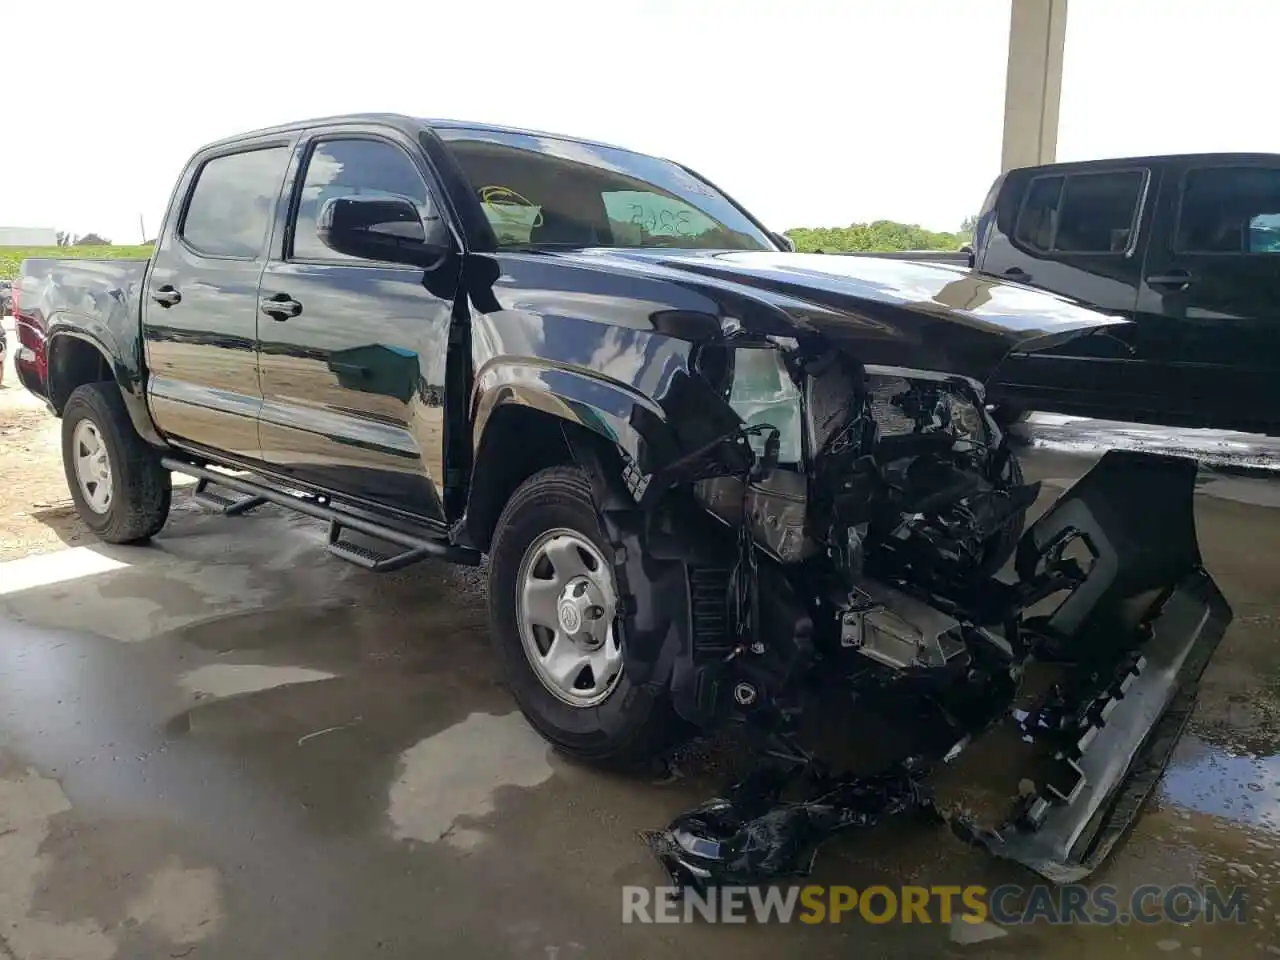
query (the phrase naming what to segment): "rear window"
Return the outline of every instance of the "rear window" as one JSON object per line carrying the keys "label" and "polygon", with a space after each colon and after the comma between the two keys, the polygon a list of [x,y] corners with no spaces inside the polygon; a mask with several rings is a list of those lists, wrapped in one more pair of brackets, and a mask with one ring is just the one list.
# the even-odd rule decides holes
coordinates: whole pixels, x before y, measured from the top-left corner
{"label": "rear window", "polygon": [[1219,167],[1189,170],[1184,180],[1177,232],[1177,248],[1180,252],[1243,254],[1280,254],[1280,168],[1252,167]]}
{"label": "rear window", "polygon": [[1032,179],[1015,227],[1014,239],[1023,246],[1038,252],[1109,254],[1125,254],[1130,248],[1138,221],[1146,174],[1140,170],[1046,176]]}
{"label": "rear window", "polygon": [[289,158],[289,148],[272,147],[214,157],[203,165],[192,190],[180,232],[182,239],[197,252],[217,257],[252,258],[261,255]]}

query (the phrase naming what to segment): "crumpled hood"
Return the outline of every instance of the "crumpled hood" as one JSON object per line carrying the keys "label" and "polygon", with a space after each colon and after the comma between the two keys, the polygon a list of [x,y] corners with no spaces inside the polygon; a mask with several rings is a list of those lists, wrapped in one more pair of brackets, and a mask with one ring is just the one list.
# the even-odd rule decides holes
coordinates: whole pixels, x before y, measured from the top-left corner
{"label": "crumpled hood", "polygon": [[[650,265],[714,283],[749,288],[753,299],[761,300],[785,314],[797,331],[814,332],[863,363],[926,369],[966,376],[985,385],[1009,352],[1033,352],[1127,321],[1091,310],[1057,295],[982,275],[963,266],[862,256],[805,254],[781,252],[723,252],[655,249],[627,251],[589,251],[586,257]],[[751,315],[740,318],[746,330],[754,328]]]}

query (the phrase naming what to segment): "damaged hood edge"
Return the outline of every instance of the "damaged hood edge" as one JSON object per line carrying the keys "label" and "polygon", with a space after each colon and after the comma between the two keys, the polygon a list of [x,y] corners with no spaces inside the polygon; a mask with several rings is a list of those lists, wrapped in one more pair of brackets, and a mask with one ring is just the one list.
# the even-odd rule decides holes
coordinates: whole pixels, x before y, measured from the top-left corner
{"label": "damaged hood edge", "polygon": [[[1128,324],[1127,320],[1099,312],[1052,293],[991,277],[958,265],[889,259],[870,256],[658,249],[590,251],[559,256],[651,266],[685,276],[702,288],[732,284],[736,318],[747,331],[779,335],[779,313],[796,332],[814,334],[862,363],[920,369],[960,375],[988,386],[1008,354],[1041,352],[1088,334]],[[742,293],[749,293],[758,311],[743,303]]]}

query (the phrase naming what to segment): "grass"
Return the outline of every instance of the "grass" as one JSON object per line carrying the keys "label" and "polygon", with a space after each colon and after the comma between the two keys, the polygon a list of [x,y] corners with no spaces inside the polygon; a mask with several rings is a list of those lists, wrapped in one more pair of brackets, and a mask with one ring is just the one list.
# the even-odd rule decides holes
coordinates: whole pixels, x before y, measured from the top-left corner
{"label": "grass", "polygon": [[149,258],[153,250],[151,245],[102,245],[104,246],[38,247],[0,247],[0,279],[13,279],[17,277],[21,261],[28,258],[75,258],[88,259],[92,258],[145,259]]}

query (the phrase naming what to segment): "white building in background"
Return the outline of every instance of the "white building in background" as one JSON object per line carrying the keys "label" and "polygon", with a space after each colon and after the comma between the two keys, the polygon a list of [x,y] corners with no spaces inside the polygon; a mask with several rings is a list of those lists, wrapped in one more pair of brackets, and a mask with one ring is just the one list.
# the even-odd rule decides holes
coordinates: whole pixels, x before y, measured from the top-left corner
{"label": "white building in background", "polygon": [[57,246],[57,231],[51,228],[21,227],[12,227],[0,226],[0,247],[11,246]]}

